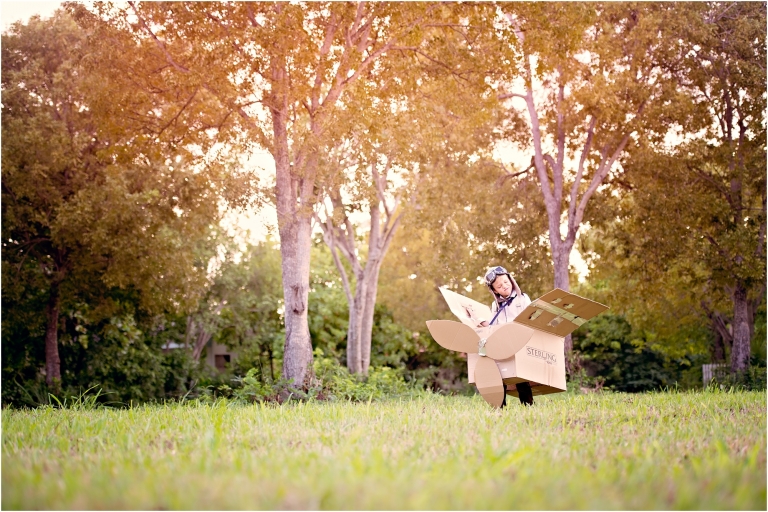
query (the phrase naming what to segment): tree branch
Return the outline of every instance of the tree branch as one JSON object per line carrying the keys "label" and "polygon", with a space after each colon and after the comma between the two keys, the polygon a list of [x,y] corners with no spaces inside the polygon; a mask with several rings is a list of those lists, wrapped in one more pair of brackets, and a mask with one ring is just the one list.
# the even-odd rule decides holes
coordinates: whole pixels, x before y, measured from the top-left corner
{"label": "tree branch", "polygon": [[[354,228],[344,210],[344,206],[338,190],[332,190],[329,194],[335,211],[337,208],[342,212],[345,235],[341,235],[341,226],[334,226],[332,222],[329,224],[334,234],[336,243],[339,245],[344,255],[353,267],[353,271],[357,274],[359,267],[359,262],[356,256],[355,251],[356,244],[354,237]],[[327,212],[326,218],[331,220],[332,216]]]}
{"label": "tree branch", "polygon": [[[541,141],[541,133],[539,120],[533,97],[533,75],[530,55],[524,53],[526,90],[525,100],[531,123],[531,134],[534,147],[534,161],[541,189],[548,215],[550,233],[554,235],[559,232],[559,206],[555,199],[550,181],[546,171]],[[518,40],[524,45],[525,36],[518,22],[510,12],[506,16]]]}
{"label": "tree branch", "polygon": [[402,217],[402,212],[394,218],[394,221],[391,225],[385,232],[383,239],[383,243],[381,244],[382,260],[384,253],[385,255],[389,247],[399,225]]}
{"label": "tree branch", "polygon": [[[243,109],[235,103],[229,100],[217,90],[211,86],[207,82],[203,82],[202,86],[213,94],[225,105],[238,113],[250,128],[256,131],[257,137],[262,144],[266,147],[270,146],[269,140],[258,125]],[[133,1],[128,2],[141,24],[145,31],[156,43],[165,56],[167,61],[173,68],[186,74],[192,73],[190,69],[176,62],[168,50],[164,42],[157,37],[140,14],[138,9]]]}
{"label": "tree branch", "polygon": [[170,55],[164,42],[160,40],[148,25],[144,19],[140,14],[136,6],[134,1],[129,1],[128,4],[130,5],[141,25],[144,29],[156,43],[165,56],[168,63],[176,69],[189,74],[189,69],[176,62],[174,58]]}
{"label": "tree branch", "polygon": [[688,168],[688,169],[697,173],[699,177],[710,183],[726,200],[733,209],[734,207],[730,193],[727,188],[723,186],[723,184],[719,182],[707,172],[697,166],[690,163],[685,164]]}
{"label": "tree branch", "polygon": [[500,189],[506,181],[515,177],[520,176],[529,172],[530,170],[535,168],[534,161],[532,157],[530,164],[527,168],[522,171],[516,172],[511,172],[502,164],[496,164],[500,167],[507,173],[496,180],[496,185]]}
{"label": "tree branch", "polygon": [[177,120],[184,111],[189,106],[199,90],[199,87],[196,87],[192,94],[187,101],[176,114],[173,118],[166,123],[158,132],[157,134],[160,135]]}
{"label": "tree branch", "polygon": [[562,70],[558,65],[558,76],[559,82],[557,98],[556,131],[557,153],[556,157],[557,161],[556,166],[551,162],[553,172],[554,192],[555,198],[558,204],[562,203],[563,181],[563,168],[565,153],[565,121],[563,112],[564,94],[564,85],[562,82]]}
{"label": "tree branch", "polygon": [[315,79],[311,95],[311,101],[312,109],[310,115],[319,108],[320,94],[323,81],[324,63],[326,57],[331,49],[334,37],[338,29],[338,18],[336,12],[334,11],[328,23],[324,41],[319,53]]}
{"label": "tree branch", "polygon": [[526,97],[525,95],[517,93],[505,93],[497,95],[497,99],[502,100],[508,99],[511,98],[520,98],[525,99]]}
{"label": "tree branch", "polygon": [[596,122],[596,117],[592,116],[589,126],[584,147],[581,154],[576,176],[572,185],[571,188],[568,219],[569,226],[569,232],[579,224],[572,224],[575,221],[576,207],[578,196],[578,191],[583,175],[584,165],[590,151],[593,139]]}
{"label": "tree branch", "polygon": [[[605,158],[605,154],[602,158],[601,164],[592,179],[589,187],[582,197],[574,216],[574,226],[578,227],[581,223],[587,203],[591,197],[605,178],[615,162],[623,151],[630,138],[630,133],[627,132],[607,162]],[[575,229],[572,237],[575,241]]]}
{"label": "tree branch", "polygon": [[323,237],[330,250],[335,264],[340,274],[343,287],[349,303],[353,302],[353,297],[348,277],[346,272],[338,256],[335,237],[334,227],[331,221],[331,218],[326,209],[326,223],[321,222],[316,213],[314,215],[321,227],[323,232]]}

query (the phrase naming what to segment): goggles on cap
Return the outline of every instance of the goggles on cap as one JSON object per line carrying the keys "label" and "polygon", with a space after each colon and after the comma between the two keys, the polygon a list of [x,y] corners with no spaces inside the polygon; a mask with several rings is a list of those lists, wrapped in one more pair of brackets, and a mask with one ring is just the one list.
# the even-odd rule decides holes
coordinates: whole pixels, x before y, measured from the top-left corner
{"label": "goggles on cap", "polygon": [[498,276],[501,275],[508,274],[507,270],[501,266],[497,266],[486,273],[485,277],[485,281],[488,286],[491,286]]}

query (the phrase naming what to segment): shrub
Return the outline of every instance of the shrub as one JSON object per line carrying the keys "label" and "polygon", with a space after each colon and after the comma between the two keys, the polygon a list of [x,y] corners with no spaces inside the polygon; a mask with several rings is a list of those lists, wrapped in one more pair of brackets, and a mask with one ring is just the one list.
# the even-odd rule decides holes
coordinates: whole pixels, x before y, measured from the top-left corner
{"label": "shrub", "polygon": [[283,379],[273,380],[268,376],[262,375],[258,368],[250,368],[243,377],[237,376],[231,379],[232,386],[224,383],[205,386],[201,392],[200,399],[204,401],[213,401],[219,398],[224,398],[243,403],[264,402],[282,402],[289,399],[314,400],[333,400],[362,401],[379,400],[399,396],[412,396],[423,392],[423,382],[416,380],[406,381],[401,370],[397,370],[390,367],[371,367],[367,376],[353,375],[333,357],[326,356],[320,348],[314,350],[313,373],[312,385],[305,389],[301,389],[290,381]]}
{"label": "shrub", "polygon": [[708,385],[708,388],[714,388],[726,389],[733,388],[739,390],[758,391],[767,389],[766,383],[767,375],[765,366],[750,365],[744,372],[734,374],[730,373],[723,377],[719,378],[713,378]]}

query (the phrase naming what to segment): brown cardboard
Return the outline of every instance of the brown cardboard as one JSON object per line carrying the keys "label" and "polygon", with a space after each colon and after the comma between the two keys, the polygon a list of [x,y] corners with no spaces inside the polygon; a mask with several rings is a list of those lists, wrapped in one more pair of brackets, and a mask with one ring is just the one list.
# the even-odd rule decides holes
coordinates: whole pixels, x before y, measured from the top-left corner
{"label": "brown cardboard", "polygon": [[517,396],[516,383],[526,382],[530,384],[533,396],[565,391],[564,337],[587,321],[609,307],[556,288],[533,302],[511,323],[487,327],[478,327],[479,321],[485,320],[490,308],[485,311],[478,302],[451,291],[440,289],[453,312],[463,323],[445,320],[428,321],[427,326],[434,339],[444,348],[467,353],[469,383],[474,383],[485,400],[494,407],[501,407],[503,400],[503,385],[507,384],[507,394]]}
{"label": "brown cardboard", "polygon": [[483,321],[487,321],[492,318],[491,311],[488,306],[457,293],[451,291],[444,287],[440,287],[439,289],[447,303],[452,313],[457,316],[461,322],[473,328],[477,326]]}
{"label": "brown cardboard", "polygon": [[476,385],[481,394],[486,401],[495,407],[500,408],[504,399],[504,392],[503,381],[496,367],[494,360],[486,357],[478,357],[476,372]]}
{"label": "brown cardboard", "polygon": [[479,354],[482,348],[485,356],[495,360],[505,359],[511,357],[526,345],[535,331],[527,327],[513,323],[477,328],[473,329],[463,324],[447,320],[433,320],[426,323],[434,339],[442,346],[447,349],[470,354]]}
{"label": "brown cardboard", "polygon": [[444,320],[427,321],[427,326],[434,339],[443,347],[450,350],[467,353],[477,353],[478,349],[478,342],[480,338],[477,331],[484,332],[485,329],[476,330],[466,325],[452,321]]}
{"label": "brown cardboard", "polygon": [[584,323],[600,313],[608,309],[608,307],[577,295],[571,294],[560,289],[555,289],[533,302],[516,318],[515,322],[540,330],[551,333],[564,338]]}

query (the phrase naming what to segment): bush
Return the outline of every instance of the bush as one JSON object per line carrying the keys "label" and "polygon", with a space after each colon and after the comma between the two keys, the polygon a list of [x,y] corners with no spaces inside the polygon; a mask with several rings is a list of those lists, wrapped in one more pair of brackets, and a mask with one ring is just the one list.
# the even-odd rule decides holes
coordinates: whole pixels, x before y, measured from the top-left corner
{"label": "bush", "polygon": [[722,389],[733,388],[739,390],[757,391],[766,390],[766,385],[767,375],[765,366],[752,365],[743,372],[733,374],[729,373],[723,377],[717,378],[713,378],[708,385],[708,388],[715,387]]}
{"label": "bush", "polygon": [[603,314],[591,321],[585,326],[574,332],[573,340],[575,365],[571,380],[581,382],[580,386],[600,388],[604,386],[615,391],[630,392],[640,392],[660,389],[676,385],[680,381],[682,369],[690,366],[691,362],[687,360],[672,360],[663,353],[651,347],[643,337],[634,331],[625,318],[617,315]]}
{"label": "bush", "polygon": [[325,357],[321,350],[316,349],[314,367],[317,385],[310,390],[316,397],[333,400],[338,399],[354,401],[364,401],[384,399],[389,397],[409,395],[420,392],[423,387],[418,381],[409,383],[405,381],[401,370],[397,370],[386,366],[377,367],[371,366],[367,377],[351,374],[333,358]]}
{"label": "bush", "polygon": [[199,398],[204,401],[214,401],[220,397],[243,403],[264,402],[275,402],[279,403],[292,398],[304,400],[344,400],[356,402],[384,399],[399,396],[412,396],[423,392],[423,383],[416,380],[409,382],[405,380],[402,371],[387,367],[371,367],[367,376],[353,375],[333,357],[326,356],[321,349],[315,349],[313,368],[314,376],[312,384],[307,389],[302,389],[285,379],[272,380],[269,376],[261,374],[259,368],[250,368],[244,377],[236,376],[229,381],[232,385],[224,383],[208,385],[202,388]]}

